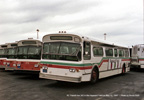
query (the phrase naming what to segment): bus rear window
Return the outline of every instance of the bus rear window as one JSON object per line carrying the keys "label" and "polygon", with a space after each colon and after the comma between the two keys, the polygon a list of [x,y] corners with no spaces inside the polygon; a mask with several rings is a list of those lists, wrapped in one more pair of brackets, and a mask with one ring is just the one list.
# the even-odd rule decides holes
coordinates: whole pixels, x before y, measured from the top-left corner
{"label": "bus rear window", "polygon": [[72,37],[70,36],[50,36],[50,39],[53,40],[72,40]]}

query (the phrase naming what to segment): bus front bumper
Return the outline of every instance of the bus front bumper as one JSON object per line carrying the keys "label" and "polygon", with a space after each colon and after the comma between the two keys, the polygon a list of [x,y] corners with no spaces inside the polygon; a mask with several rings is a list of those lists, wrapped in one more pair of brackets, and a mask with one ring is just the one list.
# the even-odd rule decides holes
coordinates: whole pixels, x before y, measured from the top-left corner
{"label": "bus front bumper", "polygon": [[5,65],[0,65],[0,68],[3,68],[1,69],[5,68]]}
{"label": "bus front bumper", "polygon": [[5,70],[10,70],[12,71],[16,68],[12,67],[5,67]]}
{"label": "bus front bumper", "polygon": [[65,81],[70,82],[80,83],[81,81],[81,77],[75,77],[63,76],[53,75],[40,73],[39,76],[40,78],[49,79],[61,81]]}

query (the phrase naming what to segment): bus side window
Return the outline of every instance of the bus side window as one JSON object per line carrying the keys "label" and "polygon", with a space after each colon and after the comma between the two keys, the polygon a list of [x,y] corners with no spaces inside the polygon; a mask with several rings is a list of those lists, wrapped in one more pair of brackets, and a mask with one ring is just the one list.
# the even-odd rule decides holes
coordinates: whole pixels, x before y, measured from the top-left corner
{"label": "bus side window", "polygon": [[90,43],[91,42],[84,42],[83,45],[84,50],[83,57],[84,55],[84,60],[90,60],[91,56],[91,52],[89,51],[91,51],[90,46],[91,48]]}
{"label": "bus side window", "polygon": [[113,54],[113,49],[109,48],[106,48],[105,52],[106,54],[106,56],[111,56],[112,58]]}
{"label": "bus side window", "polygon": [[95,47],[94,46],[93,51],[94,56],[103,56],[103,48],[101,47]]}
{"label": "bus side window", "polygon": [[129,57],[129,51],[127,50],[125,50],[125,57]]}
{"label": "bus side window", "polygon": [[124,55],[124,51],[123,50],[119,50],[119,57],[123,57]]}
{"label": "bus side window", "polygon": [[116,58],[118,54],[117,49],[114,49],[114,54]]}

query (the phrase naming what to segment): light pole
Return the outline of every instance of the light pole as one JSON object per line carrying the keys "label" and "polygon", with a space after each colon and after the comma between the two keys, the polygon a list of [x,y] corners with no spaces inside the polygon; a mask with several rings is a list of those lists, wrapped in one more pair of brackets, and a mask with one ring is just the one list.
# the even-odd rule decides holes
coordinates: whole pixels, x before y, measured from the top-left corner
{"label": "light pole", "polygon": [[37,31],[37,39],[39,39],[38,35],[39,29],[35,30]]}
{"label": "light pole", "polygon": [[106,35],[108,34],[104,33],[104,40],[106,40]]}
{"label": "light pole", "polygon": [[143,45],[144,43],[144,0],[143,1]]}

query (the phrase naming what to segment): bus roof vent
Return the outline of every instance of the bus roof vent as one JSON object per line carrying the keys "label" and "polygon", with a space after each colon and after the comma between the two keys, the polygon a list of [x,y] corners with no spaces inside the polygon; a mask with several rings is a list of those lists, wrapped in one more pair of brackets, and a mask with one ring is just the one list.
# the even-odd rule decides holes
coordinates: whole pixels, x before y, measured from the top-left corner
{"label": "bus roof vent", "polygon": [[59,33],[66,33],[66,31],[59,31]]}

